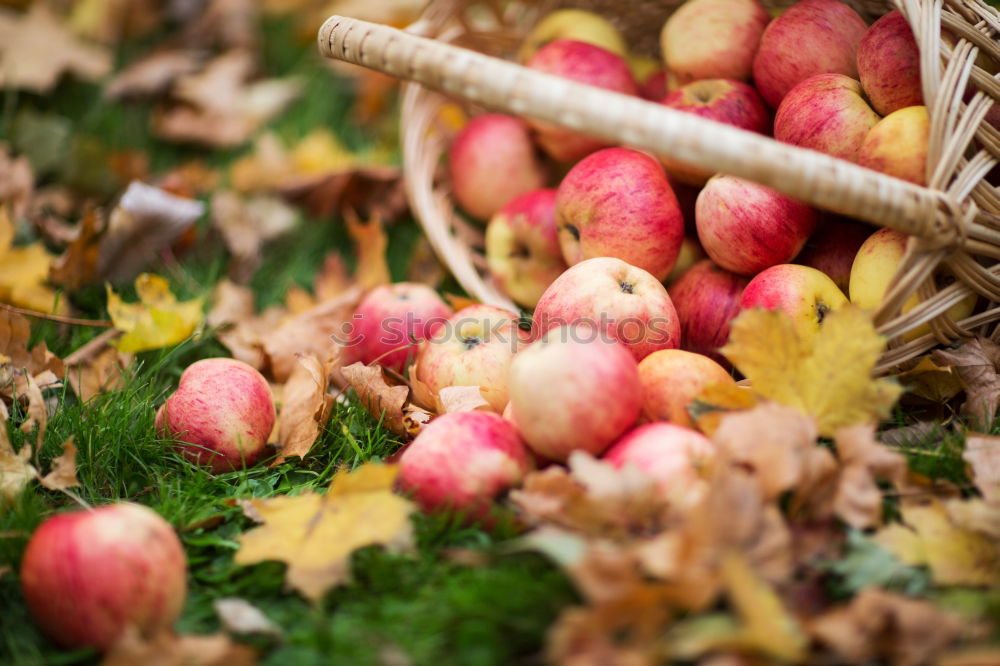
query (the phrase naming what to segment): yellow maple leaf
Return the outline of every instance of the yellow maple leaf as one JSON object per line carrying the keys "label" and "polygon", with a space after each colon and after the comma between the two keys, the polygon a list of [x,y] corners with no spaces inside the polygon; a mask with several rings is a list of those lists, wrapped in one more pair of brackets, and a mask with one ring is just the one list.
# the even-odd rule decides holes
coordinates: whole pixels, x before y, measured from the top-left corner
{"label": "yellow maple leaf", "polygon": [[203,298],[181,302],[177,301],[164,278],[151,274],[141,274],[135,281],[135,287],[140,303],[126,303],[107,285],[108,298],[107,309],[114,326],[125,333],[116,345],[120,352],[135,352],[161,348],[181,342],[194,332],[203,319]]}
{"label": "yellow maple leaf", "polygon": [[[988,535],[959,524],[950,513],[948,505],[936,499],[925,505],[903,505],[901,509],[903,524],[895,523],[880,530],[874,537],[874,541],[894,554],[905,563],[916,566],[926,565],[930,569],[934,582],[944,585],[992,586],[1000,579],[1000,546]],[[972,505],[983,500],[957,501],[959,505]]]}
{"label": "yellow maple leaf", "polygon": [[783,311],[745,310],[732,322],[729,342],[721,351],[751,382],[753,390],[760,397],[797,408],[815,419],[821,435],[832,436],[840,427],[875,421],[887,416],[903,389],[894,379],[874,379],[871,372],[886,342],[876,332],[869,316],[859,308],[849,305],[828,314],[814,341],[801,340],[792,321]]}
{"label": "yellow maple leaf", "polygon": [[412,526],[409,520],[414,504],[391,491],[398,472],[396,466],[369,462],[352,472],[341,470],[335,476],[326,495],[311,493],[248,501],[250,511],[263,525],[239,537],[240,549],[233,560],[238,564],[244,565],[278,559],[287,563],[286,581],[312,601],[317,603],[328,589],[349,579],[350,555],[359,548],[379,544],[398,551],[411,549],[413,541]]}
{"label": "yellow maple leaf", "polygon": [[67,314],[68,308],[65,301],[57,298],[56,291],[42,284],[48,278],[50,267],[54,258],[44,248],[41,242],[19,247],[13,247],[14,225],[6,207],[0,207],[0,301],[41,312]]}

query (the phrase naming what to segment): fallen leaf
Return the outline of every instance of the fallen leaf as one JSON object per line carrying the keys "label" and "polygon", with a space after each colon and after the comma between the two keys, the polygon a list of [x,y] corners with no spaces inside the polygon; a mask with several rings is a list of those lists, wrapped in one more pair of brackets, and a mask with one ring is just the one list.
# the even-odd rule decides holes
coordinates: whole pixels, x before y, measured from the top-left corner
{"label": "fallen leaf", "polygon": [[206,317],[206,323],[210,326],[216,328],[244,321],[253,317],[255,309],[255,296],[252,290],[247,287],[237,284],[226,278],[222,278],[215,286],[210,299],[211,307]]}
{"label": "fallen leaf", "polygon": [[710,437],[715,433],[721,421],[729,412],[753,408],[759,402],[758,398],[753,391],[732,382],[710,384],[705,386],[700,394],[688,405],[687,410],[697,428],[706,435]]}
{"label": "fallen leaf", "polygon": [[971,467],[973,481],[987,501],[1000,504],[1000,437],[968,433],[966,440],[963,458]]}
{"label": "fallen leaf", "polygon": [[158,95],[166,91],[175,80],[183,76],[193,74],[199,70],[204,59],[199,52],[192,50],[161,50],[149,54],[144,57],[134,61],[127,67],[118,73],[105,85],[104,94],[106,98],[114,100],[129,98],[137,98]]}
{"label": "fallen leaf", "polygon": [[783,311],[745,310],[732,322],[730,340],[720,351],[749,379],[753,390],[758,396],[797,408],[815,419],[821,436],[832,436],[841,427],[862,423],[876,422],[887,415],[901,393],[901,387],[892,379],[873,379],[872,371],[885,345],[884,339],[876,333],[868,314],[859,308],[849,305],[828,314],[814,342],[800,340],[790,318]]}
{"label": "fallen leaf", "polygon": [[492,410],[491,406],[483,396],[479,386],[451,386],[442,388],[438,395],[440,403],[440,413],[447,413],[469,411],[480,409]]}
{"label": "fallen leaf", "polygon": [[217,170],[209,167],[201,160],[191,160],[177,166],[160,177],[159,184],[162,189],[179,196],[192,197],[211,192],[218,187],[221,177]]}
{"label": "fallen leaf", "polygon": [[26,316],[0,308],[0,395],[11,399],[25,394],[28,388],[27,377],[31,376],[39,387],[44,389],[57,387],[61,378],[65,375],[65,366],[62,359],[51,353],[44,342],[40,342],[29,350],[30,326]]}
{"label": "fallen leaf", "polygon": [[900,507],[903,524],[895,523],[884,527],[873,537],[874,541],[894,554],[905,563],[916,566],[925,565],[929,567],[934,581],[941,585],[992,586],[1000,577],[1000,544],[982,533],[970,530],[954,522],[949,515],[945,504],[935,499],[924,505],[904,505]]}
{"label": "fallen leaf", "polygon": [[873,424],[861,424],[839,429],[834,438],[839,460],[842,466],[833,503],[833,510],[839,518],[852,527],[862,529],[881,525],[883,512],[883,493],[877,483],[878,479],[888,481],[898,490],[903,490],[906,485],[908,465],[905,457],[879,442]]}
{"label": "fallen leaf", "polygon": [[958,377],[966,392],[966,399],[959,412],[970,420],[972,427],[986,431],[993,422],[1000,400],[1000,345],[987,338],[975,338],[964,343],[955,350],[935,350],[930,357],[939,366],[951,368]]}
{"label": "fallen leaf", "polygon": [[341,369],[342,374],[361,402],[373,417],[394,433],[402,435],[407,433],[406,417],[404,411],[410,395],[410,389],[405,385],[390,384],[386,379],[381,367],[377,365],[366,366],[363,362],[356,362]]}
{"label": "fallen leaf", "polygon": [[219,231],[227,248],[232,256],[229,273],[237,283],[246,283],[257,269],[261,259],[261,249],[265,243],[291,230],[297,221],[297,214],[289,205],[272,196],[257,196],[244,200],[233,191],[219,191],[211,198],[212,226]]}
{"label": "fallen leaf", "polygon": [[258,4],[257,0],[209,0],[195,4],[198,15],[187,23],[181,39],[184,43],[204,48],[229,49],[253,49],[258,47],[259,25]]}
{"label": "fallen leaf", "polygon": [[50,92],[64,72],[70,72],[85,80],[96,81],[111,72],[112,62],[110,54],[105,48],[85,43],[77,38],[64,24],[59,22],[45,2],[34,2],[24,14],[7,10],[0,9],[0,88],[22,88],[43,94]]}
{"label": "fallen leaf", "polygon": [[332,413],[334,398],[328,392],[328,378],[331,362],[324,363],[314,356],[300,356],[297,364],[284,386],[282,398],[278,436],[279,454],[272,465],[277,465],[294,456],[304,459],[327,423]]}
{"label": "fallen leaf", "polygon": [[106,44],[116,44],[126,38],[136,38],[144,36],[159,25],[163,18],[155,0],[76,0],[69,21],[76,33]]}
{"label": "fallen leaf", "polygon": [[41,242],[18,247],[12,246],[15,234],[13,221],[10,217],[6,206],[0,206],[0,301],[37,311],[47,313],[68,314],[68,308],[65,300],[58,297],[55,291],[43,284],[48,277],[53,258],[46,250]]}
{"label": "fallen leaf", "polygon": [[77,476],[76,458],[77,450],[72,436],[62,443],[63,453],[52,461],[50,472],[39,479],[40,484],[48,489],[57,491],[80,486]]}
{"label": "fallen leaf", "polygon": [[958,636],[961,628],[956,618],[943,612],[927,601],[912,599],[869,586],[856,595],[848,605],[832,609],[810,622],[808,629],[813,638],[832,650],[841,662],[856,664],[882,659],[895,666],[913,666],[935,662],[935,658]]}
{"label": "fallen leaf", "polygon": [[934,362],[932,355],[928,354],[922,357],[916,365],[905,372],[898,374],[897,379],[905,388],[906,392],[938,403],[945,403],[962,390],[962,384],[959,378],[950,367],[944,367]]}
{"label": "fallen leaf", "polygon": [[264,124],[277,115],[300,94],[303,83],[296,79],[270,79],[248,83],[254,67],[253,56],[246,50],[233,50],[212,59],[201,72],[180,77],[173,83],[172,94],[179,103],[154,113],[152,123],[154,133],[161,138],[172,141],[197,143],[213,147],[233,147],[244,143]]}
{"label": "fallen leaf", "polygon": [[317,603],[328,589],[349,580],[350,555],[359,548],[372,545],[382,545],[394,551],[409,551],[413,544],[413,532],[409,517],[415,508],[412,503],[391,491],[399,470],[394,466],[368,462],[352,472],[341,470],[335,476],[326,495],[311,493],[248,500],[265,524],[238,537],[240,548],[233,559],[237,564],[246,565],[268,560],[281,560],[288,564],[285,580],[312,602]]}
{"label": "fallen leaf", "polygon": [[14,451],[8,435],[8,413],[2,401],[0,401],[0,493],[8,505],[12,503],[32,479],[37,477],[37,472],[29,462],[32,455],[32,446],[24,443],[19,451]]}
{"label": "fallen leaf", "polygon": [[367,290],[390,283],[391,279],[385,253],[387,248],[388,242],[380,220],[376,217],[363,222],[352,209],[347,209],[344,214],[348,232],[354,242],[357,259],[357,268],[355,272],[355,279],[362,288]]}
{"label": "fallen leaf", "polygon": [[25,374],[26,386],[24,391],[21,395],[22,399],[26,398],[28,403],[25,420],[21,424],[20,430],[27,435],[36,430],[36,446],[40,451],[48,423],[48,409],[40,388],[31,374]]}
{"label": "fallen leaf", "polygon": [[278,640],[282,639],[284,634],[280,627],[267,617],[260,609],[243,599],[230,597],[216,599],[213,603],[213,607],[227,632],[238,634],[260,635]]}
{"label": "fallen leaf", "polygon": [[203,319],[203,299],[199,298],[179,303],[172,293],[166,280],[153,274],[141,274],[135,281],[135,287],[140,302],[132,304],[126,303],[107,285],[107,309],[114,326],[125,334],[117,341],[116,348],[122,352],[135,352],[161,348],[177,344],[192,335]]}
{"label": "fallen leaf", "polygon": [[8,147],[5,143],[0,142],[0,208],[3,208],[5,204],[10,206],[12,216],[16,219],[22,217],[26,214],[34,187],[34,175],[27,157],[21,156],[15,158],[11,156]]}
{"label": "fallen leaf", "polygon": [[110,343],[121,334],[117,329],[111,329],[92,340],[66,358],[66,378],[77,397],[84,403],[101,394],[120,389],[124,382],[125,370],[131,363],[134,355],[121,352]]}
{"label": "fallen leaf", "polygon": [[111,213],[107,230],[100,240],[98,260],[98,274],[104,279],[114,282],[126,281],[135,278],[156,256],[184,233],[205,211],[204,203],[189,198],[177,196],[140,182],[134,182],[129,185],[116,208]]}
{"label": "fallen leaf", "polygon": [[226,634],[197,635],[177,635],[170,632],[163,632],[151,637],[142,637],[134,627],[130,627],[102,658],[101,666],[134,666],[138,664],[145,666],[257,666],[257,655],[253,648],[233,642]]}
{"label": "fallen leaf", "polygon": [[63,254],[54,260],[50,267],[48,278],[53,284],[59,285],[67,289],[74,290],[99,280],[100,276],[98,268],[99,252],[98,238],[104,229],[104,221],[96,210],[91,210],[80,221],[75,229],[75,237],[70,241]]}

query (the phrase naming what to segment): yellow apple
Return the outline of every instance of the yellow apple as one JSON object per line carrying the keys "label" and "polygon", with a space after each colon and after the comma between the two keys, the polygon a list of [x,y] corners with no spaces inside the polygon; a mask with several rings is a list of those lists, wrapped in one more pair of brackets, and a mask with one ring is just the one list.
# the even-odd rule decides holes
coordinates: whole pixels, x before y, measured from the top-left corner
{"label": "yellow apple", "polygon": [[528,61],[539,48],[552,41],[563,39],[586,42],[605,49],[623,57],[627,56],[627,46],[622,36],[615,26],[601,16],[589,11],[577,9],[561,9],[550,13],[539,21],[525,39],[518,53],[519,60],[523,63]]}
{"label": "yellow apple", "polygon": [[857,162],[862,166],[920,185],[926,185],[926,168],[930,129],[930,119],[926,106],[910,106],[895,111],[884,117],[869,130],[858,151]]}

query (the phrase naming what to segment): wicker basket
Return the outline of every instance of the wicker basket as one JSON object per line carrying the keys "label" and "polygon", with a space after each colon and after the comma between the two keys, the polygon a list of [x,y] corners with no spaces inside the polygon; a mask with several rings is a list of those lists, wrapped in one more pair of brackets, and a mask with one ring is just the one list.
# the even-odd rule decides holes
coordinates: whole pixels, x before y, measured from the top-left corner
{"label": "wicker basket", "polygon": [[[880,360],[879,371],[893,370],[937,345],[974,335],[1000,336],[1000,194],[984,177],[1000,159],[1000,132],[983,120],[993,101],[1000,100],[1000,82],[974,63],[979,52],[1000,66],[1000,12],[980,0],[896,0],[915,35],[921,52],[922,86],[931,121],[927,187],[921,187],[841,160],[647,102],[532,71],[503,59],[539,15],[557,3],[492,0],[433,0],[420,21],[404,31],[339,16],[331,17],[319,31],[319,48],[324,56],[365,66],[409,81],[403,92],[402,145],[408,198],[433,247],[460,283],[474,298],[509,308],[515,307],[485,276],[481,230],[465,223],[455,210],[440,166],[452,132],[439,121],[441,105],[456,99],[488,109],[539,119],[674,158],[706,170],[728,173],[766,185],[819,207],[904,232],[911,237],[903,262],[875,317],[880,331],[890,339],[890,347]],[[649,0],[633,3],[610,0],[585,0],[568,4],[597,11],[619,24],[632,44],[652,49],[662,23],[679,1]],[[951,322],[946,312],[971,293],[979,294],[984,305],[966,319]],[[850,3],[869,21],[893,8],[888,2]],[[943,265],[958,279],[940,290],[932,276]],[[903,343],[901,335],[927,322],[933,332]],[[961,39],[949,49],[940,37],[942,25]],[[902,315],[899,309],[916,292],[922,302]],[[961,98],[969,80],[979,91],[966,105]]]}

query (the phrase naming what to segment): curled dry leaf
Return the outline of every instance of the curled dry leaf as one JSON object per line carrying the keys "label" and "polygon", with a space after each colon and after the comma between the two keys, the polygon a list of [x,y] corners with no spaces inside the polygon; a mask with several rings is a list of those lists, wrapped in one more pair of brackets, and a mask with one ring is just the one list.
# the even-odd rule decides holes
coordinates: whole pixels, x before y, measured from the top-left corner
{"label": "curled dry leaf", "polygon": [[74,236],[61,256],[55,259],[50,268],[49,279],[52,283],[73,290],[99,280],[98,266],[99,250],[98,239],[104,229],[104,221],[96,210],[90,210],[80,221],[74,230]]}
{"label": "curled dry leaf", "polygon": [[246,283],[259,266],[262,246],[268,241],[278,237],[293,228],[297,220],[297,215],[291,207],[275,197],[267,196],[256,196],[249,199],[243,199],[233,191],[219,191],[211,198],[212,226],[219,231],[227,248],[232,256],[229,273],[236,282]]}
{"label": "curled dry leaf", "polygon": [[970,433],[966,438],[965,449],[963,459],[971,466],[973,482],[987,501],[1000,505],[1000,437],[974,434]]}
{"label": "curled dry leaf", "polygon": [[318,602],[329,588],[347,581],[350,575],[350,555],[359,548],[378,544],[395,551],[409,551],[413,544],[413,532],[409,517],[415,508],[411,502],[393,493],[393,487],[398,471],[395,466],[369,462],[352,472],[338,471],[327,494],[304,493],[299,495],[248,500],[265,524],[238,537],[240,548],[233,559],[237,564],[246,565],[268,560],[281,560],[288,564],[286,581],[311,601]]}
{"label": "curled dry leaf", "polygon": [[1000,345],[987,338],[976,338],[963,344],[956,350],[935,350],[932,354],[932,360],[940,366],[951,368],[958,377],[966,392],[966,398],[959,412],[970,420],[973,427],[984,430],[992,424],[1000,402]]}
{"label": "curled dry leaf", "polygon": [[26,394],[28,388],[27,377],[31,376],[39,387],[44,389],[58,387],[60,379],[65,376],[65,365],[62,359],[51,353],[43,341],[29,350],[30,326],[28,319],[22,315],[0,308],[0,396],[10,399]]}
{"label": "curled dry leaf", "polygon": [[760,397],[797,408],[815,419],[821,436],[832,436],[840,427],[876,421],[887,416],[902,390],[894,379],[873,379],[873,369],[885,345],[884,339],[877,334],[868,314],[859,308],[849,305],[829,313],[813,343],[807,343],[799,338],[788,315],[780,311],[746,310],[733,320],[729,342],[721,351],[750,381],[753,391]]}
{"label": "curled dry leaf", "polygon": [[104,92],[105,97],[113,100],[154,96],[165,92],[176,79],[197,72],[204,60],[200,52],[192,50],[161,50],[149,54],[135,61],[118,73],[105,85]]}
{"label": "curled dry leaf", "polygon": [[121,352],[110,343],[121,334],[117,329],[110,329],[86,344],[66,358],[66,379],[79,399],[85,403],[95,396],[119,389],[123,385],[125,369],[129,367],[133,358],[132,354]]}
{"label": "curled dry leaf", "polygon": [[201,72],[180,77],[175,82],[172,93],[179,103],[169,108],[159,110],[153,117],[153,132],[162,138],[173,141],[198,143],[214,147],[235,147],[247,141],[258,128],[277,115],[300,94],[302,82],[295,79],[271,79],[248,83],[255,66],[253,56],[246,50],[232,50],[210,61]]}
{"label": "curled dry leaf", "polygon": [[389,384],[380,366],[376,365],[367,366],[361,362],[356,362],[341,369],[342,374],[348,384],[355,392],[361,402],[373,417],[395,434],[404,435],[408,433],[407,419],[405,409],[410,399],[410,389],[405,385]]}
{"label": "curled dry leaf", "polygon": [[842,466],[832,507],[837,516],[850,526],[861,529],[882,525],[883,493],[877,484],[878,480],[888,481],[899,491],[907,486],[908,465],[904,456],[892,450],[877,440],[874,425],[862,424],[839,429],[834,439],[840,461]]}
{"label": "curled dry leaf", "polygon": [[151,637],[143,637],[131,626],[104,656],[100,666],[133,666],[140,664],[147,666],[254,666],[258,663],[256,652],[253,648],[234,642],[224,634],[198,635],[178,635],[171,632],[163,632]]}
{"label": "curled dry leaf", "polygon": [[63,453],[52,461],[50,472],[39,479],[40,484],[48,489],[57,491],[80,486],[77,476],[76,458],[77,450],[72,436],[62,443]]}
{"label": "curled dry leaf", "polygon": [[929,602],[912,599],[873,587],[869,587],[862,590],[848,605],[831,610],[811,622],[808,629],[813,638],[828,648],[843,661],[849,663],[862,663],[878,659],[886,661],[894,666],[915,666],[932,662],[959,635],[961,627],[956,618],[941,611]]}
{"label": "curled dry leaf", "polygon": [[193,334],[203,319],[203,299],[199,298],[180,303],[172,293],[166,280],[159,276],[143,273],[135,281],[135,288],[140,302],[127,305],[108,285],[107,290],[108,300],[107,309],[115,327],[124,334],[118,341],[116,347],[120,352],[135,352],[161,348],[177,344]]}
{"label": "curled dry leaf", "polygon": [[34,467],[29,462],[32,455],[32,445],[24,444],[18,452],[14,450],[8,435],[8,413],[4,403],[0,400],[0,496],[7,504],[12,503],[31,480],[37,477],[37,473]]}
{"label": "curled dry leaf", "polygon": [[21,88],[44,94],[51,91],[63,73],[70,72],[87,81],[96,81],[111,72],[112,58],[107,49],[81,41],[70,29],[53,14],[45,2],[34,2],[24,14],[0,8],[0,88]]}
{"label": "curled dry leaf", "polygon": [[298,357],[298,364],[284,385],[278,430],[279,453],[273,465],[281,464],[289,457],[296,456],[304,459],[331,417],[334,399],[327,390],[329,373],[333,364],[331,359],[324,363],[314,356],[308,355]]}
{"label": "curled dry leaf", "polygon": [[456,412],[480,410],[484,409],[488,411],[493,409],[483,396],[480,386],[451,386],[442,388],[438,395],[440,409],[439,414]]}

